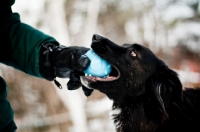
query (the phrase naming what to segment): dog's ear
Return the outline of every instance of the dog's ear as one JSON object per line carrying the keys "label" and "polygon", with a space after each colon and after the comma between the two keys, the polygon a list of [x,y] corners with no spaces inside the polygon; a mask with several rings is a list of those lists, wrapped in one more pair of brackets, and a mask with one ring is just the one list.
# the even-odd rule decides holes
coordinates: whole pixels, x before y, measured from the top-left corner
{"label": "dog's ear", "polygon": [[150,86],[151,91],[153,91],[154,98],[157,100],[160,107],[160,112],[165,116],[163,117],[168,118],[168,116],[167,109],[169,105],[173,105],[169,103],[172,102],[176,105],[178,105],[178,102],[182,101],[182,85],[178,77],[177,73],[170,69],[166,66],[163,66],[158,69],[157,69],[155,74],[149,79],[148,83]]}

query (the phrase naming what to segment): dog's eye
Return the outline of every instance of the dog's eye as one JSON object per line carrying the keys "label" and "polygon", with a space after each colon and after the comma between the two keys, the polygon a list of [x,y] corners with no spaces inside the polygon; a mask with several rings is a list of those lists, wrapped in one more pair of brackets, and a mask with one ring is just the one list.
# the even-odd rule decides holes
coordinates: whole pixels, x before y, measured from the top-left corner
{"label": "dog's eye", "polygon": [[137,51],[133,50],[131,51],[130,52],[131,57],[132,56],[136,56],[136,52]]}

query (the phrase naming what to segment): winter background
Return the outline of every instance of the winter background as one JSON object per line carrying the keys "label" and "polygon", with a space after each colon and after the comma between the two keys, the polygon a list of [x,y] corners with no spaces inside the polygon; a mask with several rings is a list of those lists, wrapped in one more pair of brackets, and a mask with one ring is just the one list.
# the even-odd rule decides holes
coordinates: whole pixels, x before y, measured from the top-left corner
{"label": "winter background", "polygon": [[[200,86],[200,0],[122,0],[50,0],[17,0],[12,8],[14,12],[18,12],[21,16],[21,21],[30,25],[54,37],[63,45],[69,46],[74,45],[90,47],[92,35],[97,33],[107,37],[115,42],[119,44],[128,43],[139,43],[148,47],[171,68],[177,71],[179,75],[184,87],[193,87]],[[0,75],[4,77],[9,87],[9,91],[8,98],[15,112],[15,120],[18,127],[18,132],[116,132],[112,121],[111,112],[112,101],[107,98],[104,94],[96,91],[89,97],[85,97],[81,89],[74,91],[68,91],[66,87],[67,79],[57,79],[62,83],[63,89],[59,89],[51,82],[28,75],[11,67],[0,64]]]}

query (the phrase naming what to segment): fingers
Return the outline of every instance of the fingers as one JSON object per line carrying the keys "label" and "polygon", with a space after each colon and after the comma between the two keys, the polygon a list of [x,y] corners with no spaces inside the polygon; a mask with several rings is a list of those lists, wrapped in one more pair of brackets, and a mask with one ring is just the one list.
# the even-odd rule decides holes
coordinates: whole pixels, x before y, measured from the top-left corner
{"label": "fingers", "polygon": [[75,90],[79,88],[80,86],[81,88],[81,82],[79,81],[74,82],[73,80],[69,80],[67,84],[68,91],[69,90]]}
{"label": "fingers", "polygon": [[56,77],[63,78],[69,78],[70,74],[72,70],[68,68],[64,67],[58,68],[60,67],[55,67],[57,68],[53,68],[55,69],[55,73]]}
{"label": "fingers", "polygon": [[[80,81],[74,82],[72,81],[74,80],[69,80],[69,83],[68,81],[67,86],[68,90],[75,90],[79,88],[80,86],[81,88],[81,82]],[[89,97],[87,96],[90,96],[93,92],[94,90],[93,89],[89,89],[82,85],[83,94],[84,92],[85,96]]]}
{"label": "fingers", "polygon": [[82,85],[80,80],[80,76],[84,74],[82,72],[74,71],[72,72],[71,72],[70,76],[70,80],[68,81],[67,86],[68,90],[75,90],[82,86],[83,93],[88,97],[89,96],[93,93],[93,89],[89,89]]}
{"label": "fingers", "polygon": [[83,75],[79,72],[78,72],[72,71],[74,72],[71,72],[69,79],[70,79],[68,83],[67,82],[67,86],[68,90],[75,90],[79,88],[80,87],[81,87],[80,75]]}

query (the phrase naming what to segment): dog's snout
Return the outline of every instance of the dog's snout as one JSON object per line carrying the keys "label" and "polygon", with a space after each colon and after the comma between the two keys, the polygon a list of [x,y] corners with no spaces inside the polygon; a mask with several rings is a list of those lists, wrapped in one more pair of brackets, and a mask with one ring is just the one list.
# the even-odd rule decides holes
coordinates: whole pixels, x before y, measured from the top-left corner
{"label": "dog's snout", "polygon": [[94,42],[100,42],[102,38],[100,35],[96,34],[94,34],[92,40]]}

